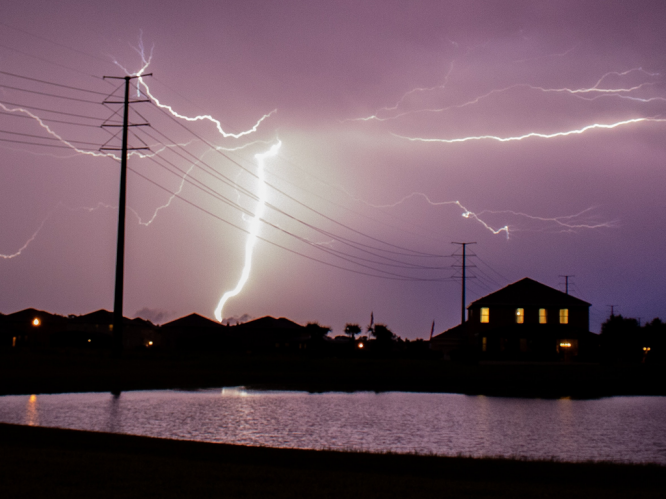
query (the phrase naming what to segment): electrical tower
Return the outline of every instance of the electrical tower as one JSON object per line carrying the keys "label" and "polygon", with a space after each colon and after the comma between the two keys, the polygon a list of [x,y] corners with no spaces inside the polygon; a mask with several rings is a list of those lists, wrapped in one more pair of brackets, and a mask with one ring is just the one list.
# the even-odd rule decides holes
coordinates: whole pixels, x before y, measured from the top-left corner
{"label": "electrical tower", "polygon": [[[124,97],[123,101],[104,100],[103,104],[123,104],[123,124],[111,123],[103,123],[101,127],[122,127],[122,148],[101,146],[100,151],[121,150],[121,164],[120,187],[118,211],[119,211],[117,244],[113,323],[114,353],[118,356],[122,354],[123,334],[123,292],[124,270],[124,244],[125,234],[126,200],[127,158],[129,150],[149,150],[148,146],[133,148],[128,148],[128,128],[136,126],[149,126],[148,123],[129,124],[129,103],[151,102],[147,99],[129,101],[130,81],[139,76],[128,76],[122,77],[104,76],[104,79],[124,79]],[[142,76],[152,76],[150,73]]]}
{"label": "electrical tower", "polygon": [[[453,265],[454,268],[462,268],[462,272],[461,301],[461,325],[465,323],[466,315],[466,307],[465,309],[466,301],[466,268],[469,268],[466,264],[466,245],[476,244],[476,242],[452,242],[451,244],[462,245],[462,265]],[[453,256],[459,256],[458,254]],[[471,267],[476,267],[472,265]]]}

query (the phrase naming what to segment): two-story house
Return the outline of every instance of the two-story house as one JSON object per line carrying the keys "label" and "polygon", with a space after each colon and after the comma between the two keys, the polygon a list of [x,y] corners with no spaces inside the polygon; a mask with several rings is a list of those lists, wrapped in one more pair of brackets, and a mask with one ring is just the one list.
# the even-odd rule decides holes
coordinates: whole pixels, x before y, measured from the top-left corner
{"label": "two-story house", "polygon": [[449,349],[464,348],[473,351],[476,358],[491,360],[507,360],[570,361],[576,358],[594,342],[594,336],[589,331],[589,303],[528,278],[525,278],[473,302],[468,307],[468,316],[466,322],[433,338],[431,348],[438,349],[438,344]]}

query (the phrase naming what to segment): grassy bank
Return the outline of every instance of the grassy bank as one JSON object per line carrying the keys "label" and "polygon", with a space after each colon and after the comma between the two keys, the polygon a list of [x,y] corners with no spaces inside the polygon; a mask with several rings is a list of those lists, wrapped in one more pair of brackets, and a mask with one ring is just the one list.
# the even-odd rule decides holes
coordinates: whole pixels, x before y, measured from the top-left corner
{"label": "grassy bank", "polygon": [[423,391],[529,397],[564,397],[588,398],[615,395],[666,395],[666,386],[661,382],[666,376],[666,369],[661,366],[639,365],[613,366],[565,364],[555,365],[466,365],[431,359],[394,359],[320,358],[304,356],[208,356],[204,355],[172,356],[151,353],[129,354],[120,359],[113,358],[106,352],[56,352],[6,351],[0,354],[0,394],[21,394],[180,388],[197,388],[241,385],[256,388],[320,391]]}
{"label": "grassy bank", "polygon": [[536,462],[496,459],[449,458],[429,456],[373,454],[262,448],[157,439],[152,438],[0,424],[0,493],[6,498],[33,497],[69,498],[86,497],[160,498],[183,497],[270,498],[411,497],[445,497],[542,498],[556,497],[579,498],[662,498],[665,484],[666,470],[658,466],[582,463]]}

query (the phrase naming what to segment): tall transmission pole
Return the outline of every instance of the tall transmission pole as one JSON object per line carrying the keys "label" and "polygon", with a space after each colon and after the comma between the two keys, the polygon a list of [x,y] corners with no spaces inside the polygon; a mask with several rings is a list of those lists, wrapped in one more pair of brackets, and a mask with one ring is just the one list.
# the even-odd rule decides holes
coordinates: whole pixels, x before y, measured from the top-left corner
{"label": "tall transmission pole", "polygon": [[[127,158],[129,150],[147,150],[147,147],[128,148],[128,130],[130,126],[148,126],[148,123],[129,124],[129,103],[130,81],[139,76],[128,76],[122,77],[104,76],[104,79],[124,79],[124,101],[105,100],[103,104],[123,104],[124,113],[122,125],[114,123],[104,123],[101,127],[122,127],[122,145],[120,149],[102,146],[99,150],[121,150],[121,168],[118,213],[119,211],[117,245],[114,301],[113,322],[114,352],[118,357],[122,354],[123,336],[123,304],[124,270],[125,223],[126,215],[126,191],[127,169]],[[150,102],[148,99],[130,101],[131,103]],[[142,76],[151,76],[150,73]]]}
{"label": "tall transmission pole", "polygon": [[565,292],[568,296],[569,292],[569,278],[571,277],[575,277],[575,275],[559,275],[559,277],[564,277],[565,279]]}
{"label": "tall transmission pole", "polygon": [[465,309],[466,301],[466,245],[476,244],[476,242],[451,242],[454,244],[462,246],[462,269],[461,304],[461,325],[465,323],[466,315],[466,307]]}

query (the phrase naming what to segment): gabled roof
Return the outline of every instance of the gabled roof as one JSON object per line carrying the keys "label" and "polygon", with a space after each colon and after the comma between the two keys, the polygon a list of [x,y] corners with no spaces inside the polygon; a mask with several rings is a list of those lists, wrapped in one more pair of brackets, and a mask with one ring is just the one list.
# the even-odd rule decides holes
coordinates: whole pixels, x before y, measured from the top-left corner
{"label": "gabled roof", "polygon": [[466,333],[465,328],[463,324],[459,324],[449,329],[432,337],[431,341],[435,342],[446,339],[460,339],[464,338]]}
{"label": "gabled roof", "polygon": [[162,329],[167,328],[222,328],[223,326],[219,323],[195,313],[190,314],[190,315],[176,319],[161,326]]}
{"label": "gabled roof", "polygon": [[4,318],[7,322],[21,322],[25,321],[30,322],[36,317],[38,317],[43,320],[45,318],[52,320],[65,320],[66,318],[62,316],[39,310],[32,308],[21,310],[13,313],[5,315]]}
{"label": "gabled roof", "polygon": [[[99,309],[90,313],[76,316],[70,316],[68,320],[72,323],[97,324],[112,324],[114,321],[114,312],[103,309]],[[137,319],[130,319],[126,317],[123,317],[123,324],[128,324],[133,323],[137,324],[148,325],[148,321],[141,320],[137,323]]]}
{"label": "gabled roof", "polygon": [[469,305],[468,309],[475,308],[493,306],[505,306],[542,307],[557,306],[576,307],[591,306],[591,304],[555,289],[528,278],[524,278],[495,292],[485,296],[473,302]]}
{"label": "gabled roof", "polygon": [[236,327],[247,329],[302,329],[304,327],[286,318],[282,317],[277,319],[270,316],[266,316],[235,326]]}

